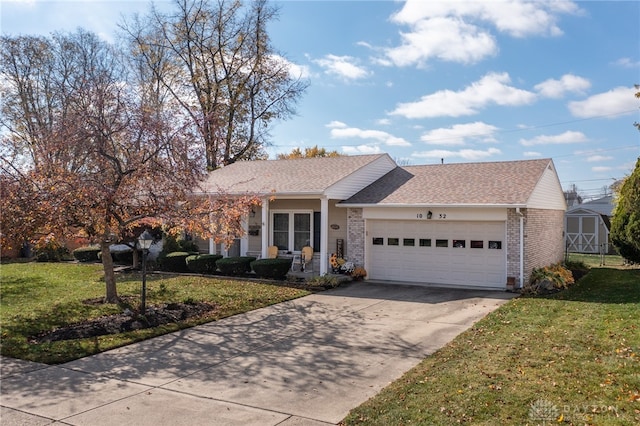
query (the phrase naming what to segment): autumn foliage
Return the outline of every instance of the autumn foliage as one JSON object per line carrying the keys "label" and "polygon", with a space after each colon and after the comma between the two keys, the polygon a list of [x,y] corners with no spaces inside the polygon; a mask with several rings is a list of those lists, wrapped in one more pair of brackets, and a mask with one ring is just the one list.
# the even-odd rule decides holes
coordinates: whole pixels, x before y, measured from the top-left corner
{"label": "autumn foliage", "polygon": [[190,123],[170,103],[158,104],[157,97],[149,96],[150,81],[143,79],[120,52],[90,33],[79,30],[72,34],[57,34],[49,38],[23,36],[15,38],[1,37],[0,73],[4,76],[5,95],[1,100],[3,130],[0,149],[0,207],[2,211],[2,247],[6,248],[52,235],[60,239],[74,237],[80,232],[90,240],[100,244],[105,273],[106,299],[113,302],[118,300],[109,246],[114,243],[134,240],[144,227],[161,226],[172,232],[186,230],[222,241],[229,241],[242,233],[241,218],[256,202],[253,197],[233,198],[220,194],[215,198],[193,197],[206,173],[204,153],[194,148]]}

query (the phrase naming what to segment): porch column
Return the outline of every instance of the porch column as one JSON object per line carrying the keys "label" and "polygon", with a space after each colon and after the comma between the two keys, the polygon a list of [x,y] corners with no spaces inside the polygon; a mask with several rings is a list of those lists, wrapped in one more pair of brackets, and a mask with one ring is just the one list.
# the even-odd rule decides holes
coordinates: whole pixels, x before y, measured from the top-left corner
{"label": "porch column", "polygon": [[209,238],[209,254],[215,254],[215,242],[213,237]]}
{"label": "porch column", "polygon": [[328,197],[321,197],[321,222],[320,227],[321,231],[320,240],[320,275],[325,275],[328,271],[328,241],[329,217],[328,209],[329,211]]}
{"label": "porch column", "polygon": [[269,238],[269,198],[265,197],[262,201],[261,214],[261,258],[267,258],[268,254]]}
{"label": "porch column", "polygon": [[243,230],[243,235],[240,239],[240,255],[242,256],[246,256],[249,247],[248,240],[249,216],[248,218],[248,214],[243,220],[242,226]]}

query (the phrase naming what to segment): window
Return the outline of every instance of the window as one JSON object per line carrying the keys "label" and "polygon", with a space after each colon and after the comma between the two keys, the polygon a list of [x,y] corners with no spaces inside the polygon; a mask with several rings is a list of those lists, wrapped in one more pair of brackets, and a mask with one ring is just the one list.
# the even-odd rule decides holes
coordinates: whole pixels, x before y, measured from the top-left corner
{"label": "window", "polygon": [[503,243],[500,241],[489,241],[488,244],[488,248],[491,249],[501,249],[501,245]]}
{"label": "window", "polygon": [[436,239],[436,247],[448,247],[448,240],[446,239]]}
{"label": "window", "polygon": [[452,242],[452,246],[455,248],[465,248],[466,246],[466,240],[453,240]]}
{"label": "window", "polygon": [[424,247],[431,247],[431,239],[425,239],[421,238],[420,240],[419,238],[419,246]]}
{"label": "window", "polygon": [[373,245],[384,245],[384,238],[380,237],[374,237],[372,241]]}
{"label": "window", "polygon": [[483,247],[483,241],[481,240],[471,240],[470,243],[470,247],[473,249],[482,249]]}
{"label": "window", "polygon": [[312,212],[306,212],[295,212],[272,212],[272,245],[277,246],[279,250],[288,251],[300,251],[302,247],[311,245],[311,239],[313,234],[312,219]]}
{"label": "window", "polygon": [[387,240],[387,244],[390,246],[398,246],[399,244],[399,238],[388,238]]}
{"label": "window", "polygon": [[415,246],[415,239],[411,238],[404,238],[403,241],[403,246]]}
{"label": "window", "polygon": [[273,245],[277,246],[279,250],[289,250],[289,214],[285,213],[273,213]]}

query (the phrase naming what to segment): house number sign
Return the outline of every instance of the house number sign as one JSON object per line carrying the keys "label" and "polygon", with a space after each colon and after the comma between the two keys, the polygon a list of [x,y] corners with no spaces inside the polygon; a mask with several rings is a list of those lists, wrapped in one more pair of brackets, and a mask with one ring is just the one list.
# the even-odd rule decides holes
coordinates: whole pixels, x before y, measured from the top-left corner
{"label": "house number sign", "polygon": [[[434,213],[431,211],[426,212],[428,213],[417,213],[416,216],[417,219],[431,219],[434,217]],[[439,213],[441,214],[437,214],[437,218],[440,219],[446,219],[447,216],[446,213]]]}

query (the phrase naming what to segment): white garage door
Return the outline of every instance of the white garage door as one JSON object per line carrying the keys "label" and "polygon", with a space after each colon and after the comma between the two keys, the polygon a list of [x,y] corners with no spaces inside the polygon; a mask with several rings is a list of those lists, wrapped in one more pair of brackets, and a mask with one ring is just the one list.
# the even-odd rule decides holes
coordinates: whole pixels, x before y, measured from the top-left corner
{"label": "white garage door", "polygon": [[370,279],[455,285],[469,287],[489,287],[504,288],[506,283],[506,259],[505,222],[464,222],[368,220],[367,225],[368,270]]}

